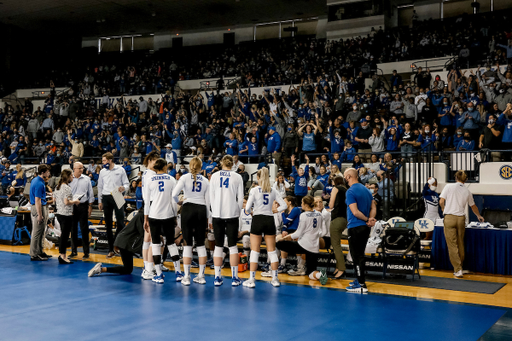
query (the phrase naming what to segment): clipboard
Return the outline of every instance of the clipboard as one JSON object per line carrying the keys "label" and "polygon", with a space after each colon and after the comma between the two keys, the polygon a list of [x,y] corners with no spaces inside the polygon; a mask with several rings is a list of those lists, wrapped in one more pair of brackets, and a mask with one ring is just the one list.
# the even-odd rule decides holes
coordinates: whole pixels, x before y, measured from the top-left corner
{"label": "clipboard", "polygon": [[119,210],[120,209],[121,209],[125,203],[125,200],[123,194],[116,189],[115,190],[111,192],[111,194]]}

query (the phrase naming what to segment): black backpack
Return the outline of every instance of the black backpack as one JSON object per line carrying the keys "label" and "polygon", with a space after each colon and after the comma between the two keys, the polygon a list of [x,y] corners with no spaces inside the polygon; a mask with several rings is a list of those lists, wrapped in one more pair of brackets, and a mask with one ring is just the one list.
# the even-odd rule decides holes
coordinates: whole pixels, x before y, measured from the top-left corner
{"label": "black backpack", "polygon": [[403,228],[399,227],[395,227],[391,228],[387,228],[385,231],[385,235],[382,239],[382,245],[385,253],[396,254],[400,254],[405,255],[412,251],[414,252],[418,252],[420,248],[420,238],[414,229]]}

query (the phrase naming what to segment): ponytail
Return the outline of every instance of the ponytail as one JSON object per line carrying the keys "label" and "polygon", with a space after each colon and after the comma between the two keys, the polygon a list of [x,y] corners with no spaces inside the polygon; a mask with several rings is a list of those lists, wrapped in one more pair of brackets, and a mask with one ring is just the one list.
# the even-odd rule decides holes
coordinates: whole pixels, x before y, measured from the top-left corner
{"label": "ponytail", "polygon": [[267,167],[264,167],[259,170],[258,171],[257,173],[259,185],[262,189],[263,193],[270,193],[271,189],[269,178],[269,171]]}
{"label": "ponytail", "polygon": [[200,173],[202,167],[202,163],[201,159],[196,156],[190,161],[189,165],[189,169],[191,173],[194,177],[194,183],[196,182],[197,178],[197,174]]}

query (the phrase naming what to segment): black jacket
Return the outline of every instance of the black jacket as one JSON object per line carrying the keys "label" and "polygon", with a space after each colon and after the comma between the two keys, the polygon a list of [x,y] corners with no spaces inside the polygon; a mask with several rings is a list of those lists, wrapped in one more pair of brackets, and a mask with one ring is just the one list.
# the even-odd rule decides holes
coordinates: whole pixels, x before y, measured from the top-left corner
{"label": "black jacket", "polygon": [[129,223],[126,227],[124,227],[118,234],[113,245],[121,249],[124,249],[132,253],[140,255],[142,254],[142,246],[144,238],[144,230],[143,226],[144,220],[144,214],[142,208],[134,217]]}

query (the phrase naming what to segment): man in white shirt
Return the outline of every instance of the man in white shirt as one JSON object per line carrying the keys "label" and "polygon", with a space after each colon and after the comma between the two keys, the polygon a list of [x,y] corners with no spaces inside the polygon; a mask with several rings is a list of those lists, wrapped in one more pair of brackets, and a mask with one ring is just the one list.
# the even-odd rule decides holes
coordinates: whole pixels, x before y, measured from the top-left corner
{"label": "man in white shirt", "polygon": [[465,213],[468,204],[480,222],[484,222],[484,218],[480,214],[478,209],[474,201],[472,193],[463,185],[467,179],[467,175],[463,170],[459,170],[455,175],[457,183],[446,185],[441,194],[439,203],[444,213],[444,232],[449,253],[450,261],[454,269],[454,276],[461,279],[463,276],[462,264],[464,260],[465,253],[464,246],[465,222],[466,218]]}
{"label": "man in white shirt", "polygon": [[102,157],[103,168],[100,173],[98,181],[98,197],[99,209],[104,211],[104,218],[107,231],[107,235],[109,247],[109,253],[106,258],[112,258],[114,255],[113,249],[114,239],[112,231],[113,221],[113,213],[115,212],[116,216],[117,226],[116,234],[120,232],[124,226],[124,206],[119,209],[111,193],[114,191],[118,191],[122,193],[128,191],[129,187],[129,182],[126,173],[122,167],[114,164],[113,155],[112,153],[105,153]]}
{"label": "man in white shirt", "polygon": [[240,165],[243,165],[243,162],[239,161],[239,159],[238,155],[234,155],[233,158],[233,165],[231,170],[237,172],[239,168]]}

